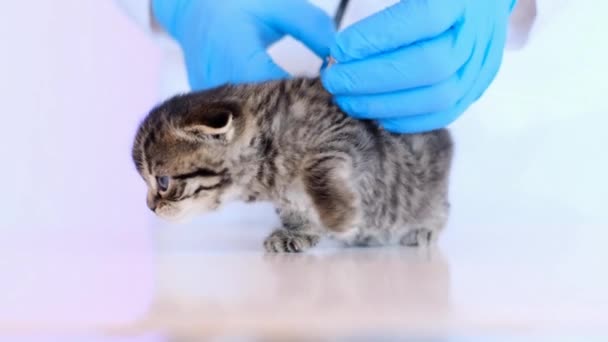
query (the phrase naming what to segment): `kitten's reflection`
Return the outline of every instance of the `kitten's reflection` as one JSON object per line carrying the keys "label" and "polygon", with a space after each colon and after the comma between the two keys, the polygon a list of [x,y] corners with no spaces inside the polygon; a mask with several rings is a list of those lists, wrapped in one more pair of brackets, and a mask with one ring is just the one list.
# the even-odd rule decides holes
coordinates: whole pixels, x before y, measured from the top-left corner
{"label": "kitten's reflection", "polygon": [[438,318],[447,312],[449,305],[449,266],[438,249],[378,248],[376,249],[347,249],[328,254],[266,254],[264,259],[271,268],[275,277],[277,296],[288,302],[281,305],[296,305],[300,302],[321,307],[349,309],[345,312],[357,313],[351,310],[365,310],[368,316],[372,311],[382,315],[396,314],[401,315],[415,314],[419,317],[426,313]]}
{"label": "kitten's reflection", "polygon": [[133,328],[140,329],[162,326],[171,338],[204,337],[232,334],[243,336],[306,336],[310,334],[349,336],[368,331],[384,331],[400,333],[437,331],[449,323],[449,266],[438,249],[424,250],[397,247],[384,248],[315,250],[311,253],[297,254],[226,253],[159,254],[159,277],[157,299],[147,316]]}

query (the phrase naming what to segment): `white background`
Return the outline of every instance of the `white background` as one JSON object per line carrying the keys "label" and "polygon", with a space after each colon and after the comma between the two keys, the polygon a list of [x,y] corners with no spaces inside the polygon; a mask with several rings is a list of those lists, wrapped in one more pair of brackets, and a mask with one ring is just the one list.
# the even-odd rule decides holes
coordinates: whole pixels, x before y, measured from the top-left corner
{"label": "white background", "polygon": [[[140,250],[153,243],[147,238],[152,217],[145,206],[145,187],[131,165],[130,148],[136,125],[158,98],[160,50],[109,1],[45,1],[16,1],[4,3],[0,15],[0,41],[3,45],[0,57],[2,128],[0,135],[0,251],[21,250],[25,256],[42,249],[74,250],[92,252],[114,248]],[[496,236],[505,238],[511,233],[503,227],[545,227],[542,232],[553,232],[565,240],[578,239],[576,227],[586,223],[599,229],[608,225],[606,208],[608,158],[605,128],[608,123],[606,16],[608,6],[603,1],[581,0],[566,3],[536,32],[526,50],[508,53],[498,79],[480,102],[452,127],[458,144],[452,186],[453,216],[444,241],[481,248],[472,231],[479,229],[496,230]],[[40,260],[0,257],[4,294],[1,316],[38,315],[60,315],[60,310],[79,312],[82,302],[93,298],[94,305],[86,319],[95,320],[94,313],[117,320],[138,312],[105,309],[114,304],[106,298],[117,298],[116,306],[145,302],[151,290],[147,285],[133,292],[120,281],[153,277],[148,267],[133,269],[109,257],[95,265],[85,252],[73,266],[69,258],[53,265],[63,265],[72,287],[54,277],[55,270]],[[212,217],[213,222],[240,218],[229,209]],[[146,265],[150,254],[134,254],[130,263]],[[54,296],[38,295],[41,276]],[[162,233],[167,240],[180,235],[178,230]],[[274,221],[266,209],[260,220]],[[30,265],[39,266],[21,279]],[[594,240],[587,230],[582,241]],[[66,295],[73,299],[68,303],[58,299]],[[526,238],[543,240],[532,232]],[[87,289],[78,285],[86,277]]]}

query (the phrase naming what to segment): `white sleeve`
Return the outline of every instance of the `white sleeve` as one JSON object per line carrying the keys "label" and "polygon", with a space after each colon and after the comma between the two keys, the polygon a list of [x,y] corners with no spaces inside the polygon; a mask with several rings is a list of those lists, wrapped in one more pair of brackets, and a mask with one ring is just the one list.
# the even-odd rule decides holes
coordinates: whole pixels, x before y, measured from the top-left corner
{"label": "white sleeve", "polygon": [[156,23],[152,13],[150,0],[115,0],[116,4],[139,26],[155,40],[157,41],[162,48],[172,50],[180,49],[175,41]]}
{"label": "white sleeve", "polygon": [[535,0],[536,4],[537,12],[537,19],[534,26],[533,31],[533,35],[537,30],[539,31],[543,29],[553,22],[553,19],[557,17],[559,13],[565,10],[568,6],[572,5],[576,5],[576,1],[572,0]]}
{"label": "white sleeve", "polygon": [[517,5],[512,14],[510,21],[508,43],[508,47],[514,49],[518,49],[522,48],[551,22],[551,19],[568,4],[571,0],[518,0]]}
{"label": "white sleeve", "polygon": [[134,21],[142,28],[149,32],[155,32],[151,10],[150,0],[115,0],[118,6]]}

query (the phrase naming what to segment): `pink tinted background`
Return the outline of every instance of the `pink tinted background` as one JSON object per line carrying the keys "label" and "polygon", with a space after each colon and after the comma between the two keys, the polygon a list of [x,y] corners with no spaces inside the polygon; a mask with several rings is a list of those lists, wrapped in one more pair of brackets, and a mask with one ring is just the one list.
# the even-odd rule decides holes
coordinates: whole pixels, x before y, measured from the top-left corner
{"label": "pink tinted background", "polygon": [[130,148],[136,125],[157,98],[159,50],[111,1],[38,1],[32,2],[7,2],[3,7],[0,36],[4,46],[0,66],[3,107],[3,130],[1,140],[3,192],[11,196],[2,200],[1,230],[35,228],[38,232],[51,229],[89,230],[100,229],[107,233],[115,230],[124,233],[141,226],[146,217],[142,204],[143,186],[130,161]]}
{"label": "pink tinted background", "polygon": [[153,275],[147,228],[150,217],[144,202],[145,189],[130,160],[130,148],[136,125],[157,98],[159,53],[156,46],[110,1],[9,1],[2,4],[0,35],[3,46],[0,56],[0,93],[2,97],[2,130],[0,137],[2,196],[0,204],[0,331],[19,330],[23,321],[35,325],[42,322],[58,329],[66,322],[82,326],[103,322],[110,324],[133,319],[144,312],[152,295]]}
{"label": "pink tinted background", "polygon": [[[3,43],[0,64],[3,129],[0,135],[0,178],[2,182],[0,204],[0,330],[19,329],[20,324],[43,322],[48,326],[106,324],[135,320],[148,306],[154,290],[154,270],[149,223],[151,218],[144,201],[145,189],[130,161],[130,148],[136,125],[158,98],[160,51],[111,1],[45,0],[4,2],[0,14],[0,38]],[[605,91],[607,50],[605,46],[605,3],[590,0],[580,1],[552,17],[528,50],[508,55],[498,79],[482,100],[455,127],[459,148],[453,181],[455,210],[452,222],[461,229],[474,221],[489,224],[496,222],[569,225],[579,221],[606,224],[607,167],[605,129],[608,119]],[[460,229],[450,229],[445,240],[474,245]],[[179,236],[175,230],[165,234]]]}

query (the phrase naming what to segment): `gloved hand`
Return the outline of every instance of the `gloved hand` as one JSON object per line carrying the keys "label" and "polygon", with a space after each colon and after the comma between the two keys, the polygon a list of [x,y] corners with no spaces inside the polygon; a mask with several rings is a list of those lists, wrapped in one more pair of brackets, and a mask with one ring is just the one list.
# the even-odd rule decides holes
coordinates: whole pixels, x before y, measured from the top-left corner
{"label": "gloved hand", "polygon": [[323,84],[335,97],[337,104],[353,117],[375,119],[389,131],[408,133],[427,131],[447,126],[463,113],[469,106],[481,96],[493,80],[501,64],[508,26],[508,18],[516,0],[404,0],[349,27],[339,34],[331,48],[331,56],[338,62],[324,71],[322,75]]}
{"label": "gloved hand", "polygon": [[288,34],[299,40],[323,59],[329,55],[329,46],[336,36],[332,20],[325,12],[304,0],[152,0],[152,8],[155,18],[166,31],[180,44],[184,54],[190,85],[194,90],[210,88],[226,83],[256,82],[287,77],[289,75],[273,62],[266,49],[273,43]]}

